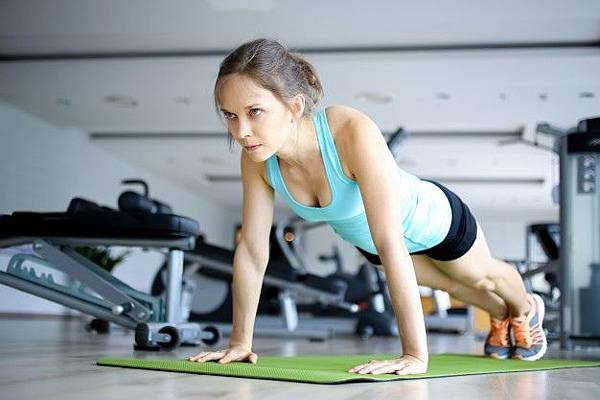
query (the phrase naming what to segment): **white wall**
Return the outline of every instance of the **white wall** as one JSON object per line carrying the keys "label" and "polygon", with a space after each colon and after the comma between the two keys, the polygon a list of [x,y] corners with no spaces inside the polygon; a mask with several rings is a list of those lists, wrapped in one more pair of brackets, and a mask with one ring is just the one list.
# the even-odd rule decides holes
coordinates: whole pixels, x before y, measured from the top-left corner
{"label": "white wall", "polygon": [[[176,213],[196,219],[209,242],[231,247],[234,222],[239,219],[238,214],[222,207],[210,200],[171,183],[111,155],[89,141],[87,133],[77,129],[55,127],[12,106],[0,101],[0,215],[19,210],[36,211],[65,211],[70,199],[79,196],[115,208],[118,196],[124,189],[119,182],[125,178],[143,178],[149,183],[152,196],[170,204]],[[54,304],[0,285],[0,312],[59,313],[64,309]],[[156,256],[143,254],[131,256],[116,272],[134,286],[144,289],[154,272]],[[4,269],[6,264],[5,260],[0,259],[0,268]]]}

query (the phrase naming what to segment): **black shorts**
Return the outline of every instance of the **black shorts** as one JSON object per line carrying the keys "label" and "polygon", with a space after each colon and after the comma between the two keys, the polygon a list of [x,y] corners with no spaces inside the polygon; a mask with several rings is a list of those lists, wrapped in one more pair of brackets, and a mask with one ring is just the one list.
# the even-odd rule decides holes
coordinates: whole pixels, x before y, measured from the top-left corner
{"label": "black shorts", "polygon": [[[441,261],[449,261],[457,259],[464,255],[471,248],[477,237],[477,224],[475,219],[468,207],[457,195],[443,185],[433,181],[428,181],[439,187],[449,200],[452,215],[450,227],[448,233],[442,242],[435,246],[429,249],[410,254],[419,254],[426,255],[433,259]],[[365,251],[357,247],[357,248],[367,259],[371,263],[377,265],[381,265],[382,263],[379,256]]]}

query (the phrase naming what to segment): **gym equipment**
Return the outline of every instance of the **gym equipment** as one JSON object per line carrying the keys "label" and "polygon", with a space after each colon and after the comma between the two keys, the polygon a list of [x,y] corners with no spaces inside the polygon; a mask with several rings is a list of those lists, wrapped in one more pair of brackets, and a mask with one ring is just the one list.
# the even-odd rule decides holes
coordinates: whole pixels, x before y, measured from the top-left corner
{"label": "gym equipment", "polygon": [[[53,213],[16,212],[0,216],[0,248],[11,248],[3,251],[10,255],[6,272],[0,271],[0,283],[69,307],[103,320],[112,322],[129,329],[135,329],[135,349],[171,349],[180,344],[213,344],[219,339],[219,332],[215,327],[184,323],[180,316],[181,283],[183,268],[183,251],[192,248],[199,229],[198,223],[192,219],[175,215],[117,211],[83,199],[73,198],[66,213]],[[167,288],[164,297],[155,297],[133,289],[77,252],[76,246],[121,246],[163,249],[167,258]],[[60,273],[55,277],[52,272],[39,273],[40,268]],[[63,283],[58,280],[64,273],[67,277]]]}
{"label": "gym equipment", "polygon": [[[381,336],[398,336],[398,330],[387,286],[385,282],[385,274],[366,259],[356,276],[343,273],[345,269],[341,264],[341,257],[334,247],[333,255],[322,257],[322,261],[331,260],[336,263],[336,273],[325,278],[345,281],[348,288],[345,299],[346,301],[359,304],[361,310],[358,315],[358,321],[355,332],[365,339],[372,335]],[[304,256],[307,252],[303,245],[303,235],[312,229],[326,225],[322,222],[307,222],[295,216],[279,221],[276,231],[276,238],[282,253],[290,264],[297,270],[306,271],[308,263]],[[437,290],[433,290],[427,293],[433,297],[436,311],[425,317],[426,326],[430,330],[463,333],[472,329],[474,318],[472,308],[452,308],[447,293]],[[294,232],[294,240],[290,241],[285,240],[286,229]],[[389,141],[395,143],[403,132],[399,130]],[[335,310],[327,309],[326,314],[339,314]],[[429,288],[419,288],[424,292]]]}
{"label": "gym equipment", "polygon": [[[345,273],[338,249],[334,247],[332,255],[322,257],[322,261],[329,260],[336,262],[336,272],[322,279],[334,282],[343,282],[347,289],[344,297],[345,301],[358,304],[359,308],[358,318],[355,333],[366,339],[373,335],[380,336],[398,336],[398,330],[383,273],[369,263],[364,263],[360,268],[356,276]],[[308,231],[326,224],[322,222],[307,222],[297,216],[293,216],[282,220],[276,225],[275,236],[283,255],[291,266],[300,271],[308,271],[308,263],[304,256],[306,252],[303,246],[303,236]],[[341,315],[337,311],[330,308],[326,310],[320,310],[313,307],[311,311],[315,314]],[[285,230],[291,230],[294,234],[293,240],[285,240]],[[349,316],[342,313],[341,316]]]}
{"label": "gym equipment", "polygon": [[[309,274],[300,274],[283,261],[275,257],[270,260],[264,279],[255,327],[255,335],[284,335],[288,337],[304,337],[325,339],[336,333],[346,332],[354,329],[340,320],[306,319],[299,315],[298,297],[313,299],[316,303],[342,309],[351,314],[358,312],[360,308],[355,304],[344,300],[346,287],[343,282],[332,280]],[[198,241],[194,250],[186,251],[184,256],[187,263],[184,274],[184,290],[187,294],[187,301],[184,305],[191,321],[204,321],[216,325],[226,334],[230,333],[232,317],[232,297],[233,251]],[[204,289],[198,290],[195,280],[199,275],[221,281],[224,285],[218,286],[224,294],[215,300],[213,306],[206,309],[205,304],[201,304],[205,310],[201,311],[195,309],[193,303],[199,300],[203,303],[212,300],[201,294],[207,293]],[[152,294],[160,294],[163,289],[163,268],[157,274],[153,283]]]}
{"label": "gym equipment", "polygon": [[[559,261],[558,282],[560,297],[560,338],[561,348],[566,349],[578,343],[600,344],[600,327],[596,322],[600,317],[597,294],[599,288],[593,275],[596,266],[600,261],[600,192],[598,192],[599,176],[597,169],[600,151],[600,118],[580,120],[577,126],[566,131],[553,127],[546,123],[538,124],[536,131],[536,139],[531,145],[553,150],[560,156],[560,181],[558,201],[560,205],[560,239],[555,241],[558,247],[554,250]],[[539,144],[537,133],[550,136],[553,146],[544,146]],[[548,267],[556,270],[555,262]],[[553,242],[546,239],[547,244]],[[555,260],[554,254],[549,255]]]}
{"label": "gym equipment", "polygon": [[[369,264],[363,265],[356,277],[340,272],[324,277],[309,274],[303,260],[296,257],[298,249],[294,248],[299,239],[294,226],[288,226],[291,220],[281,220],[272,232],[270,259],[263,282],[255,327],[255,335],[276,335],[297,336],[324,339],[335,333],[358,333],[365,339],[373,335],[398,336],[396,323],[388,299],[384,305],[383,292],[386,288],[378,271]],[[226,334],[231,328],[233,302],[231,287],[234,251],[208,244],[198,239],[195,250],[185,252],[184,292],[188,300],[184,305],[190,321],[209,321],[213,323],[223,323],[219,326]],[[160,270],[153,283],[152,293],[156,295],[163,291],[162,274]],[[341,270],[339,253],[334,252],[333,257]],[[196,287],[205,284],[207,278],[215,279],[200,289]],[[220,293],[216,296],[216,289],[209,286],[217,286]],[[290,255],[289,262],[284,252]],[[299,267],[293,268],[290,261]],[[308,313],[312,318],[304,318]]]}
{"label": "gym equipment", "polygon": [[140,184],[143,188],[143,194],[131,191],[126,191],[121,194],[118,199],[119,210],[125,212],[145,212],[155,214],[172,214],[172,208],[168,205],[157,200],[149,197],[149,186],[144,180],[138,179],[126,179],[121,182],[123,184]]}
{"label": "gym equipment", "polygon": [[[600,162],[600,117],[580,120],[577,126],[565,131],[545,123],[537,124],[534,141],[520,139],[525,143],[558,153],[560,161],[560,185],[552,191],[553,200],[560,205],[560,240],[556,240],[560,268],[557,275],[560,299],[560,341],[562,349],[567,349],[578,343],[600,344],[600,325],[596,323],[600,318],[597,293],[599,288],[593,275],[597,265],[600,261],[600,193],[598,189],[600,182],[597,166]],[[555,257],[551,254],[552,263],[547,267],[555,271]],[[551,146],[542,143],[551,141]]]}
{"label": "gym equipment", "polygon": [[420,291],[421,295],[429,295],[433,300],[434,308],[433,312],[425,316],[425,324],[428,331],[443,332],[448,332],[462,334],[469,332],[473,329],[474,323],[474,314],[472,306],[468,305],[461,307],[452,307],[450,296],[445,292],[440,290],[420,287]]}
{"label": "gym equipment", "polygon": [[[296,302],[296,296],[309,297],[322,304],[332,304],[351,313],[358,312],[358,306],[344,301],[344,294],[346,287],[343,282],[327,280],[315,275],[299,273],[278,259],[272,250],[269,267],[263,280],[264,284],[259,309],[273,308],[270,313],[278,313],[282,318],[256,318],[255,333],[266,335],[307,336],[311,338],[324,339],[331,336],[334,330],[339,331],[342,327],[338,321],[334,324],[318,324],[308,320],[300,324]],[[232,317],[232,291],[231,287],[234,251],[207,244],[200,239],[193,250],[189,249],[184,255],[186,266],[182,276],[181,299],[181,314],[185,320],[196,321],[208,321],[217,326],[226,334],[230,333]],[[170,208],[157,200],[148,197],[148,184],[139,180],[128,180],[123,182],[141,184],[144,188],[144,193],[126,192],[119,197],[120,206],[132,212],[149,214],[157,212],[161,208],[154,205]],[[221,287],[222,295],[216,297],[217,304],[208,312],[197,312],[192,305],[199,296],[204,309],[207,302],[211,301],[210,294],[202,297],[197,290],[196,276],[198,272],[205,276],[215,278],[225,282]],[[163,266],[154,279],[151,294],[157,296],[163,295],[167,280],[165,276],[166,266]],[[140,333],[136,337],[145,337],[146,329],[140,328]],[[274,288],[274,298],[266,296]]]}
{"label": "gym equipment", "polygon": [[[326,278],[339,279],[347,283],[346,301],[359,304],[361,310],[358,315],[357,334],[366,339],[372,335],[379,336],[398,336],[398,330],[387,286],[385,282],[385,274],[365,257],[365,262],[361,266],[356,276],[345,274],[337,248],[334,248],[332,255],[321,257],[321,261],[334,261],[336,265],[336,272]],[[471,307],[459,308],[451,307],[449,295],[443,291],[420,287],[420,292],[433,298],[435,308],[434,312],[424,317],[427,330],[449,332],[464,333],[472,330],[474,315]],[[276,231],[276,237],[282,252],[288,260],[290,265],[299,270],[307,270],[307,262],[304,256],[306,252],[302,244],[302,238],[307,231],[326,225],[322,222],[307,222],[297,217],[292,217],[281,221]],[[285,243],[284,228],[293,230],[295,236],[293,241]],[[335,310],[328,309],[326,313],[338,314]]]}
{"label": "gym equipment", "polygon": [[[535,293],[541,296],[544,301],[545,309],[544,327],[546,331],[547,340],[556,340],[560,339],[560,290],[558,282],[560,247],[560,228],[558,223],[536,223],[528,226],[526,232],[526,258],[521,262],[514,262],[522,277],[528,292]],[[541,273],[549,287],[548,291],[534,287],[532,279]],[[537,249],[541,250],[543,257],[539,257]]]}
{"label": "gym equipment", "polygon": [[[348,287],[345,297],[346,301],[358,304],[359,308],[358,317],[355,331],[363,340],[373,336],[398,336],[398,329],[383,272],[366,261],[360,266],[358,272],[354,275],[346,273],[339,251],[338,247],[334,246],[331,255],[323,255],[319,256],[320,261],[333,261],[336,267],[336,272],[330,275],[326,279],[342,280]],[[326,310],[331,312],[336,310]]]}
{"label": "gym equipment", "polygon": [[253,378],[323,384],[404,380],[498,373],[531,371],[569,368],[600,367],[600,361],[553,360],[544,359],[533,362],[526,362],[518,360],[499,360],[483,356],[454,354],[430,355],[428,372],[424,374],[403,376],[393,374],[371,375],[345,372],[355,366],[365,363],[373,359],[396,359],[398,354],[375,354],[373,355],[331,355],[288,357],[259,357],[257,364],[235,362],[222,365],[214,362],[199,363],[186,360],[163,360],[103,358],[97,360],[97,365],[106,366],[134,368],[235,377]]}
{"label": "gym equipment", "polygon": [[402,143],[407,139],[407,134],[405,130],[400,126],[396,131],[391,134],[387,140],[387,145],[395,160],[399,159]]}
{"label": "gym equipment", "polygon": [[597,168],[600,163],[600,118],[581,120],[576,128],[572,129],[558,139],[557,145],[560,156],[560,220],[561,238],[560,261],[561,319],[561,347],[567,348],[577,343],[600,343],[600,309],[598,305],[598,295],[600,287],[594,272],[600,262],[600,175]]}

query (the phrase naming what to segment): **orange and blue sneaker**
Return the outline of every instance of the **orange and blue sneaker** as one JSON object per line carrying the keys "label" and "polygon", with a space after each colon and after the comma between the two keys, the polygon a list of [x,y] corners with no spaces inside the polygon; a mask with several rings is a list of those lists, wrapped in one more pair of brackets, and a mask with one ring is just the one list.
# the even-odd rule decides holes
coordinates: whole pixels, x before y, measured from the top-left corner
{"label": "orange and blue sneaker", "polygon": [[491,329],[485,341],[484,350],[485,355],[498,359],[508,359],[512,352],[512,346],[510,334],[510,318],[502,319],[490,318]]}
{"label": "orange and blue sneaker", "polygon": [[511,319],[511,326],[515,341],[515,345],[512,356],[514,358],[529,361],[534,361],[543,357],[547,349],[547,340],[542,325],[545,310],[542,298],[536,294],[527,294],[527,300],[531,306],[530,310],[526,315]]}

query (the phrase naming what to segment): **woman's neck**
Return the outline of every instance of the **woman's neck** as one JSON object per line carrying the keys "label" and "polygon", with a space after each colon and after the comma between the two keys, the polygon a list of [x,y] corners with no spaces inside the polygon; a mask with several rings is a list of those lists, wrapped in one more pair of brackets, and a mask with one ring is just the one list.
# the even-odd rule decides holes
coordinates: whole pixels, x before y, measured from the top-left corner
{"label": "woman's neck", "polygon": [[287,140],[276,154],[278,158],[290,167],[298,167],[304,170],[316,157],[320,157],[320,150],[315,128],[310,117],[303,117],[298,123],[295,128],[292,128]]}

